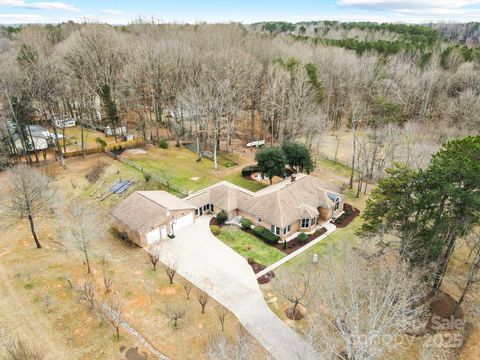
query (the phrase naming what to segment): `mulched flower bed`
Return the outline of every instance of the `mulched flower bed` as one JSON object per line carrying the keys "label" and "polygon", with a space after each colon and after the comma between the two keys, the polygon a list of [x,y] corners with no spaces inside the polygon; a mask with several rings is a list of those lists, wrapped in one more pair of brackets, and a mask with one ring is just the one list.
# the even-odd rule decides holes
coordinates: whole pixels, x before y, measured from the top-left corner
{"label": "mulched flower bed", "polygon": [[349,204],[344,204],[344,213],[340,217],[333,221],[331,222],[334,224],[339,228],[344,228],[360,214],[360,210],[356,208]]}
{"label": "mulched flower bed", "polygon": [[[275,272],[271,271],[266,274],[258,278],[257,280],[259,284],[265,284],[269,282],[275,277]],[[252,268],[255,274],[265,269],[267,267],[263,265],[254,261],[250,260],[248,263]]]}
{"label": "mulched flower bed", "polygon": [[296,238],[287,242],[287,247],[288,248],[284,249],[284,244],[281,240],[278,244],[274,245],[274,247],[283,252],[287,254],[289,254],[299,249],[315,239],[322,235],[327,231],[326,229],[322,227],[313,233],[311,234],[307,234],[308,238],[305,242],[301,242]]}
{"label": "mulched flower bed", "polygon": [[218,221],[215,216],[213,217],[212,217],[209,223],[210,226],[220,226],[219,222]]}

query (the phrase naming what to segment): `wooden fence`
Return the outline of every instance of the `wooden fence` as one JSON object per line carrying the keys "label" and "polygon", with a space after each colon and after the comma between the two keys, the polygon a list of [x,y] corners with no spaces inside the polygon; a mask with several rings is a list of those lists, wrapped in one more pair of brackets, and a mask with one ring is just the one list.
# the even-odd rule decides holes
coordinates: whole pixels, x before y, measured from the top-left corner
{"label": "wooden fence", "polygon": [[[131,148],[134,147],[141,147],[145,146],[145,142],[141,139],[135,139],[137,140],[125,141],[107,145],[106,150],[112,151]],[[81,156],[86,155],[90,155],[99,153],[103,153],[105,151],[100,147],[93,148],[87,149],[83,152],[82,150],[70,151],[63,154],[65,158]]]}
{"label": "wooden fence", "polygon": [[136,169],[160,184],[162,186],[173,192],[181,198],[188,196],[189,190],[182,187],[172,184],[170,179],[162,177],[145,170],[142,166],[120,155],[118,155],[108,150],[105,150],[106,153],[114,159],[119,161],[123,163]]}

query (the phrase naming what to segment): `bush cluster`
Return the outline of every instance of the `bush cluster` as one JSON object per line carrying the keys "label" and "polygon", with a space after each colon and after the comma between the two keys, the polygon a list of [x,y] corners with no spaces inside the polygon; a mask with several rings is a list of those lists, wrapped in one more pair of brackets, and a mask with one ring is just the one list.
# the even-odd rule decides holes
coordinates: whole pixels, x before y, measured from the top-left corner
{"label": "bush cluster", "polygon": [[247,229],[251,227],[252,223],[249,219],[245,218],[242,218],[240,221],[241,226],[243,229]]}
{"label": "bush cluster", "polygon": [[216,236],[220,234],[220,227],[216,225],[212,225],[211,224],[210,229],[212,233],[212,234]]}
{"label": "bush cluster", "polygon": [[220,225],[224,224],[227,220],[228,219],[228,215],[223,211],[220,211],[216,216],[217,221]]}
{"label": "bush cluster", "polygon": [[259,169],[257,165],[247,165],[249,166],[245,166],[242,170],[242,175],[243,177],[247,177],[253,174],[254,173],[259,171]]}
{"label": "bush cluster", "polygon": [[303,243],[307,241],[308,239],[308,235],[305,233],[302,232],[297,236],[297,240],[301,243]]}
{"label": "bush cluster", "polygon": [[253,230],[256,235],[261,239],[266,242],[272,245],[273,245],[277,244],[279,240],[279,236],[276,235],[266,228],[261,226],[256,226]]}
{"label": "bush cluster", "polygon": [[168,149],[168,143],[166,139],[161,138],[161,139],[158,140],[158,147],[162,149]]}

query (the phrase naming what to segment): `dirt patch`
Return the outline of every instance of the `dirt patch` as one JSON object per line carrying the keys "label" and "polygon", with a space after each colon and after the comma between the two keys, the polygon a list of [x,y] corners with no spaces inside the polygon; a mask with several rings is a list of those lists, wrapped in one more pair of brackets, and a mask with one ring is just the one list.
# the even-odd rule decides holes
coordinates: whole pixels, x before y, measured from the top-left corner
{"label": "dirt patch", "polygon": [[294,314],[291,308],[290,307],[285,310],[286,317],[287,316],[290,320],[294,320],[297,321],[303,319],[304,317],[303,313],[297,308]]}
{"label": "dirt patch", "polygon": [[337,227],[338,228],[344,228],[360,214],[360,210],[358,208],[354,208],[352,205],[348,204],[344,204],[344,213],[339,217],[336,220],[332,221]]}
{"label": "dirt patch", "polygon": [[123,152],[123,156],[129,157],[127,156],[131,155],[143,155],[147,154],[147,151],[144,149],[135,148],[126,150]]}
{"label": "dirt patch", "polygon": [[139,352],[138,347],[134,347],[128,349],[125,354],[125,359],[128,360],[146,360],[148,359],[148,355],[146,352],[142,352],[142,354],[139,354]]}
{"label": "dirt patch", "polygon": [[446,293],[442,291],[438,291],[433,297],[431,301],[431,313],[426,326],[426,333],[435,333],[439,331],[452,330],[441,326],[444,324],[448,324],[452,325],[452,321],[460,320],[462,323],[463,315],[461,312],[455,313],[457,302],[453,297]]}

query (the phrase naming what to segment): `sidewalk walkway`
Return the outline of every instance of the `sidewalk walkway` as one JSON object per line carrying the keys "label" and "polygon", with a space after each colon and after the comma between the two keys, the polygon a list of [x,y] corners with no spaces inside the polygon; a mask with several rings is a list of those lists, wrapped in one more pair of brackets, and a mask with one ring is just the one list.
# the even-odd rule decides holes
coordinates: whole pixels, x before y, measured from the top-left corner
{"label": "sidewalk walkway", "polygon": [[267,267],[263,270],[256,274],[257,279],[258,278],[266,274],[271,271],[287,262],[293,258],[304,252],[315,245],[321,241],[326,237],[335,231],[338,228],[333,224],[329,222],[323,225],[327,231],[327,232],[323,234],[314,240],[310,242],[304,246],[288,255],[276,262]]}

